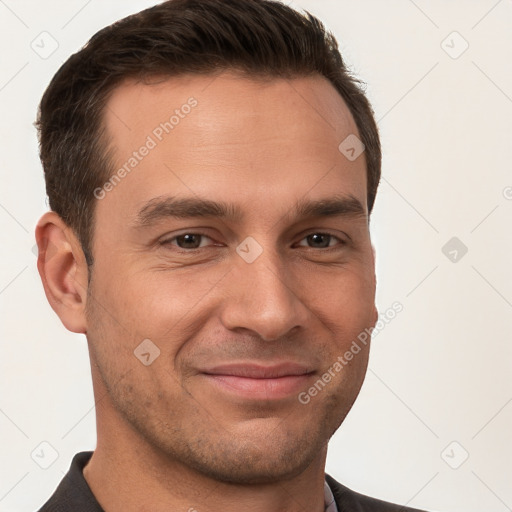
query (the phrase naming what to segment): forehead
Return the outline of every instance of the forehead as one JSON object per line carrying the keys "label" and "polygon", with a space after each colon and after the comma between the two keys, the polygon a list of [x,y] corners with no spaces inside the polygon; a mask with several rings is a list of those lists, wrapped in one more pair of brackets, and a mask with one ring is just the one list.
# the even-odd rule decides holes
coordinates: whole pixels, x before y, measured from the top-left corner
{"label": "forehead", "polygon": [[[151,120],[155,113],[160,121],[167,111],[171,114],[191,97],[195,97],[201,104],[201,110],[206,113],[211,109],[222,109],[218,114],[225,113],[218,121],[227,118],[232,126],[246,122],[248,116],[254,119],[264,117],[279,104],[281,113],[287,109],[289,114],[283,122],[293,119],[318,117],[328,124],[332,130],[349,129],[353,132],[357,131],[352,115],[339,93],[327,79],[320,75],[290,78],[266,77],[255,75],[248,76],[234,70],[230,70],[213,74],[197,75],[186,74],[174,77],[156,77],[144,82],[131,79],[126,80],[116,87],[110,96],[105,113],[107,127],[116,130],[119,123],[130,131],[133,121],[141,128],[150,128],[140,124],[144,119]],[[274,122],[280,121],[277,117]]]}
{"label": "forehead", "polygon": [[359,134],[351,113],[339,94],[327,80],[319,76],[290,79],[247,79],[231,71],[214,76],[184,76],[161,80],[150,85],[128,80],[115,90],[106,105],[104,120],[114,158],[114,172],[123,177],[115,180],[97,209],[110,208],[131,219],[138,212],[137,208],[153,198],[168,194],[177,197],[195,196],[248,205],[253,209],[258,205],[262,210],[278,212],[280,204],[299,200],[306,195],[315,198],[340,193],[356,197],[366,207],[366,168],[364,154],[351,162],[338,148],[347,137]]}

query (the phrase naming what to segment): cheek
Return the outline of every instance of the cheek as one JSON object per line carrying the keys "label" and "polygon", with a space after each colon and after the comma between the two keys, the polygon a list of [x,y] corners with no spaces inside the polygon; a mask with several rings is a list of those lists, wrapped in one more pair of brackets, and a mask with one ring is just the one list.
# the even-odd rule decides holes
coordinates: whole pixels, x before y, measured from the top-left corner
{"label": "cheek", "polygon": [[204,270],[194,269],[181,270],[165,269],[159,270],[151,269],[125,268],[110,276],[109,281],[102,285],[104,290],[103,294],[117,315],[130,325],[145,332],[147,337],[163,328],[170,329],[188,315],[200,311],[204,300],[227,271],[213,268]]}
{"label": "cheek", "polygon": [[[335,382],[342,383],[341,387],[346,389],[342,396],[350,395],[353,390],[356,394],[364,378],[368,361],[371,338],[370,328],[374,326],[374,288],[370,279],[367,283],[358,279],[340,279],[340,283],[332,283],[322,299],[321,305],[317,310],[322,326],[329,334],[328,356],[324,359],[325,371],[331,368],[332,372],[336,374]],[[337,361],[336,368],[332,367]]]}
{"label": "cheek", "polygon": [[346,265],[348,266],[333,270],[319,271],[309,277],[303,278],[301,285],[302,295],[309,304],[317,310],[319,315],[334,326],[345,327],[364,325],[373,319],[376,285],[372,268],[360,265]]}
{"label": "cheek", "polygon": [[143,329],[147,337],[163,340],[177,338],[184,340],[206,321],[212,310],[211,301],[217,295],[224,285],[222,277],[226,274],[226,269],[212,267],[208,269],[187,269],[187,271],[166,271],[148,272],[134,276],[125,292],[130,298],[128,308],[135,312],[132,319]]}
{"label": "cheek", "polygon": [[131,302],[124,308],[127,303],[126,299],[107,302],[110,296],[103,293],[100,300],[92,300],[88,313],[88,323],[91,327],[88,331],[87,336],[92,358],[97,366],[102,382],[106,387],[112,400],[118,407],[129,410],[143,409],[149,412],[163,398],[159,395],[162,389],[173,390],[179,394],[181,387],[175,383],[176,378],[170,374],[167,360],[169,347],[163,344],[158,337],[149,332],[152,320],[147,316],[142,308],[132,307]]}

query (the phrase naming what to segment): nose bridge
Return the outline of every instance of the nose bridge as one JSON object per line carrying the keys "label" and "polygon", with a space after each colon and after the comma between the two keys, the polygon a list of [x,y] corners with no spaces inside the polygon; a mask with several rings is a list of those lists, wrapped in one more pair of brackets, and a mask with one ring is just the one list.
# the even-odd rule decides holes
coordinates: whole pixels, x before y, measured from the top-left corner
{"label": "nose bridge", "polygon": [[271,340],[284,336],[295,327],[303,325],[306,319],[306,308],[297,294],[296,287],[290,278],[292,278],[281,257],[268,241],[261,245],[254,239],[247,239],[238,246],[230,281],[231,290],[229,294],[230,300],[225,305],[223,312],[223,320],[226,327],[231,329],[242,328],[252,330],[265,340]]}

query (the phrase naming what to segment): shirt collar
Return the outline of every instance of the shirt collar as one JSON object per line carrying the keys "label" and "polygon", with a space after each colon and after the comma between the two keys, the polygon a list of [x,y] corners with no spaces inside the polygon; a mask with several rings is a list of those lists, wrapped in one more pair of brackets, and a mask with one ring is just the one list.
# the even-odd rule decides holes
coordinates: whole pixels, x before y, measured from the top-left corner
{"label": "shirt collar", "polygon": [[338,512],[337,506],[332,492],[329,486],[325,480],[324,482],[324,494],[325,512]]}

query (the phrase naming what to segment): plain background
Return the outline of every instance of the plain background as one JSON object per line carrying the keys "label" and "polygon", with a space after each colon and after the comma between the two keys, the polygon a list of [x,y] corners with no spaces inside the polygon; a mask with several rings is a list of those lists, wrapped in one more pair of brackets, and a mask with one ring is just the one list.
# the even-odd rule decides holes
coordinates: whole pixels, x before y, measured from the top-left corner
{"label": "plain background", "polygon": [[[510,226],[512,219],[512,0],[451,1],[395,0],[294,0],[289,4],[315,13],[338,38],[343,56],[355,73],[364,80],[379,123],[384,151],[383,177],[370,227],[377,252],[378,306],[383,313],[397,300],[404,309],[374,338],[368,374],[357,403],[331,442],[326,471],[353,489],[399,503],[445,512],[500,512],[512,509],[512,353],[511,342],[512,283]],[[0,0],[0,173],[0,245],[1,370],[0,421],[2,460],[0,471],[0,511],[25,512],[36,510],[57,486],[76,452],[95,448],[94,405],[85,337],[67,332],[46,301],[36,268],[34,229],[37,221],[47,208],[33,120],[40,97],[57,68],[101,27],[155,3],[149,0],[102,1],[98,0]]]}

